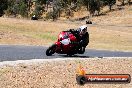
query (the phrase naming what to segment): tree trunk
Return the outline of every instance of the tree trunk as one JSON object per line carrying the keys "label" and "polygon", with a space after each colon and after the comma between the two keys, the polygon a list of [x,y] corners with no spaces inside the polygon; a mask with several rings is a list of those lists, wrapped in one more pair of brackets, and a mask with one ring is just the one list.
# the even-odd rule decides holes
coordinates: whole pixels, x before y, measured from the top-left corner
{"label": "tree trunk", "polygon": [[89,9],[89,1],[87,4],[87,12]]}
{"label": "tree trunk", "polygon": [[122,0],[122,5],[124,6],[125,5],[124,1],[126,0]]}
{"label": "tree trunk", "polygon": [[109,9],[111,12],[112,8],[112,5],[109,5]]}
{"label": "tree trunk", "polygon": [[55,16],[55,7],[53,7],[53,20],[54,22],[56,17]]}
{"label": "tree trunk", "polygon": [[28,3],[28,15],[27,15],[28,17],[30,13],[31,1],[32,0],[29,0]]}
{"label": "tree trunk", "polygon": [[128,4],[130,5],[131,4],[131,0],[128,0]]}

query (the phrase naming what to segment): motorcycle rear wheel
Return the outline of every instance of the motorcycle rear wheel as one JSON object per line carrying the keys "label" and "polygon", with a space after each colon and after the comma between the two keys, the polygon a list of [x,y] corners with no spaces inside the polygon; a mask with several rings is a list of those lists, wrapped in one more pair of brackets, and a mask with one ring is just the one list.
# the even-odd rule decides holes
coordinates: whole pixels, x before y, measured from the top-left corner
{"label": "motorcycle rear wheel", "polygon": [[81,47],[78,51],[79,54],[84,54],[85,50],[85,47]]}
{"label": "motorcycle rear wheel", "polygon": [[51,45],[46,51],[46,55],[48,56],[52,56],[53,53],[54,55],[56,46],[55,44]]}
{"label": "motorcycle rear wheel", "polygon": [[67,53],[67,56],[71,56],[70,57],[74,55],[75,53],[75,51],[74,51]]}

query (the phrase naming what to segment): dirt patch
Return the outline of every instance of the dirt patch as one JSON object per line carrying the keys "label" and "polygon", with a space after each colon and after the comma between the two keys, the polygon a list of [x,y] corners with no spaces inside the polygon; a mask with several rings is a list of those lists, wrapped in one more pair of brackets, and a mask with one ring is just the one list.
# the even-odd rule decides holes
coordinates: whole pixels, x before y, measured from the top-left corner
{"label": "dirt patch", "polygon": [[70,61],[67,57],[67,60],[58,60],[48,61],[44,61],[33,63],[28,64],[20,63],[14,66],[15,65],[7,65],[1,66],[0,71],[0,82],[1,88],[42,88],[98,88],[130,88],[132,87],[132,83],[126,84],[87,84],[83,86],[81,86],[77,85],[76,80],[75,81],[76,77],[77,69],[80,63],[84,68],[85,68],[87,73],[90,74],[128,74],[132,75],[132,58],[101,58],[103,59],[97,58],[91,58],[83,59],[85,58],[77,59],[70,59]]}

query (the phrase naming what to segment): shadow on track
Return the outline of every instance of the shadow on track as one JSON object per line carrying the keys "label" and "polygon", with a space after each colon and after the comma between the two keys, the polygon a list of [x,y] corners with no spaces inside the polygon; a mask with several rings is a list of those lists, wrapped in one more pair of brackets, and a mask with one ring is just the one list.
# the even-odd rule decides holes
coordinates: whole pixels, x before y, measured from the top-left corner
{"label": "shadow on track", "polygon": [[59,56],[67,58],[95,58],[91,56],[81,55],[74,55],[70,56],[66,55],[59,55]]}

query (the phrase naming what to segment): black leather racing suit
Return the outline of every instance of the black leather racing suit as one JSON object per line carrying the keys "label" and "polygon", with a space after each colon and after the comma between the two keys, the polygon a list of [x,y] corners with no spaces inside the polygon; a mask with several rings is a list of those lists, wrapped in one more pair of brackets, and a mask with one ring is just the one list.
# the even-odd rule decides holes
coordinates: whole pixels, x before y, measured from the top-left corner
{"label": "black leather racing suit", "polygon": [[90,33],[86,32],[85,35],[80,36],[79,32],[80,34],[79,30],[70,29],[69,31],[77,38],[78,42],[77,42],[79,46],[78,47],[78,48],[85,47],[88,45],[89,41],[89,34]]}

